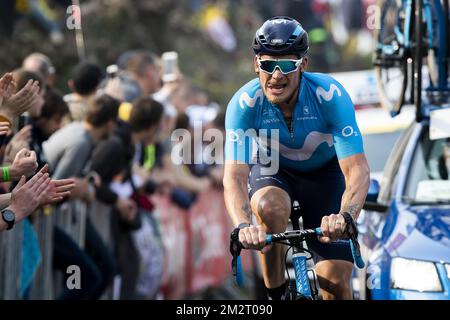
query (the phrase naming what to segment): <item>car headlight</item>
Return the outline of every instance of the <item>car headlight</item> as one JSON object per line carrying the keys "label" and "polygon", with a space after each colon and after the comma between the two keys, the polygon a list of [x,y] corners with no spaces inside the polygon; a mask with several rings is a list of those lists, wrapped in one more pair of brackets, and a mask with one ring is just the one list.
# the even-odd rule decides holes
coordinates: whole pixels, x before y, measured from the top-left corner
{"label": "car headlight", "polygon": [[413,290],[421,292],[438,292],[443,290],[435,264],[431,262],[422,261],[400,258],[393,258],[391,265],[391,287],[398,289]]}

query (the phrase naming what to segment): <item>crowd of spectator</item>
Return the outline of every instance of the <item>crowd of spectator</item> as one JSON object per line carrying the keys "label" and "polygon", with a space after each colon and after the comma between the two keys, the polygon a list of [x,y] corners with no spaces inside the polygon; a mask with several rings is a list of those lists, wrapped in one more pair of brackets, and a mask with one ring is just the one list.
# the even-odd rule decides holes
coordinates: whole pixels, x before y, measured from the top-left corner
{"label": "crowd of spectator", "polygon": [[[32,257],[51,256],[53,270],[61,271],[65,278],[56,285],[55,298],[64,300],[75,299],[99,299],[112,290],[116,278],[120,278],[118,299],[158,298],[163,264],[163,251],[161,245],[153,245],[151,255],[141,248],[137,237],[149,237],[147,233],[158,229],[158,221],[152,215],[155,208],[150,195],[157,193],[166,194],[176,206],[187,210],[195,202],[197,193],[212,187],[221,187],[222,167],[202,164],[176,165],[171,159],[171,150],[178,143],[186,143],[186,139],[180,142],[170,140],[173,129],[182,128],[192,132],[194,125],[223,130],[224,116],[204,91],[189,84],[180,73],[169,81],[163,83],[160,58],[150,52],[142,50],[126,51],[117,59],[117,63],[104,70],[95,63],[85,61],[75,66],[67,85],[67,94],[63,94],[54,87],[57,72],[48,57],[40,53],[34,53],[24,58],[22,66],[2,77],[0,81],[0,121],[2,172],[0,203],[4,218],[0,220],[0,230],[13,229],[14,225],[23,220],[28,224],[26,241],[34,242],[34,253],[25,258],[35,271],[42,259]],[[33,225],[35,216],[45,214],[64,215],[63,206],[79,211],[80,203],[85,207],[100,202],[111,213],[108,226],[114,239],[112,246],[103,239],[88,213],[85,219],[82,246],[56,221],[45,231],[52,236],[52,252],[43,252],[47,249],[39,245],[39,234]],[[67,268],[72,265],[78,266],[82,273],[80,290],[71,290],[66,286]],[[28,299],[37,273],[31,272],[27,277],[21,277],[21,298]],[[154,259],[150,270],[145,270],[145,259]],[[16,218],[11,223],[4,219],[11,211]],[[152,237],[161,242],[156,232]]]}

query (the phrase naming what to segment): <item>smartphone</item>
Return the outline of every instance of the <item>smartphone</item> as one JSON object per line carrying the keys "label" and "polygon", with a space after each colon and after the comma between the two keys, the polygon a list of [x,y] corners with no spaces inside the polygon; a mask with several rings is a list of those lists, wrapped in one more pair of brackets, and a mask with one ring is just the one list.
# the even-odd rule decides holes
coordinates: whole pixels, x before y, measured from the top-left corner
{"label": "smartphone", "polygon": [[177,80],[179,76],[178,61],[178,54],[179,53],[171,51],[173,52],[167,52],[163,53],[161,57],[162,59],[162,63],[163,73],[162,78],[163,82],[169,82]]}
{"label": "smartphone", "polygon": [[28,113],[29,112],[26,112],[19,116],[17,126],[17,131],[21,130],[24,127],[31,124],[31,118]]}
{"label": "smartphone", "polygon": [[109,65],[106,69],[107,77],[110,78],[114,78],[118,75],[119,71],[119,69],[117,65],[115,64],[111,65]]}

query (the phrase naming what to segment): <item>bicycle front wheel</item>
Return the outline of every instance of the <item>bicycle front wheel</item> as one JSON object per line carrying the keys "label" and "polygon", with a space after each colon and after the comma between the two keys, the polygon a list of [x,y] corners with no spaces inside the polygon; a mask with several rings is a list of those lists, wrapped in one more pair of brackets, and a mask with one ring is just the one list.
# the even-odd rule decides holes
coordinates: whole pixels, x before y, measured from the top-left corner
{"label": "bicycle front wheel", "polygon": [[376,47],[374,59],[374,67],[377,81],[377,85],[381,106],[390,112],[398,113],[405,100],[405,94],[408,81],[408,57],[406,48],[404,48],[402,36],[403,32],[404,11],[400,1],[394,0],[383,0],[378,2],[381,9],[381,14],[377,16],[376,28],[374,32]]}
{"label": "bicycle front wheel", "polygon": [[422,112],[421,108],[422,102],[422,79],[423,51],[422,38],[423,32],[422,9],[423,7],[422,0],[416,0],[415,27],[415,57],[414,80],[414,102],[416,109],[416,121],[421,121],[422,117]]}

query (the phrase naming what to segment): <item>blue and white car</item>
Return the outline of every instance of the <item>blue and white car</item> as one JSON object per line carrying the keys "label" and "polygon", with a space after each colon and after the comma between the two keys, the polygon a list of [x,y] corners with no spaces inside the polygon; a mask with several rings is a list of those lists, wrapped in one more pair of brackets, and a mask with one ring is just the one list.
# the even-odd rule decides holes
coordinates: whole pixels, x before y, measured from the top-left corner
{"label": "blue and white car", "polygon": [[359,275],[359,286],[354,287],[361,298],[374,299],[421,299],[446,300],[450,299],[450,141],[450,114],[448,109],[435,112],[433,117],[424,120],[419,123],[415,122],[405,130],[396,143],[384,169],[381,181],[372,180],[364,211],[358,220],[361,247],[367,266]]}

